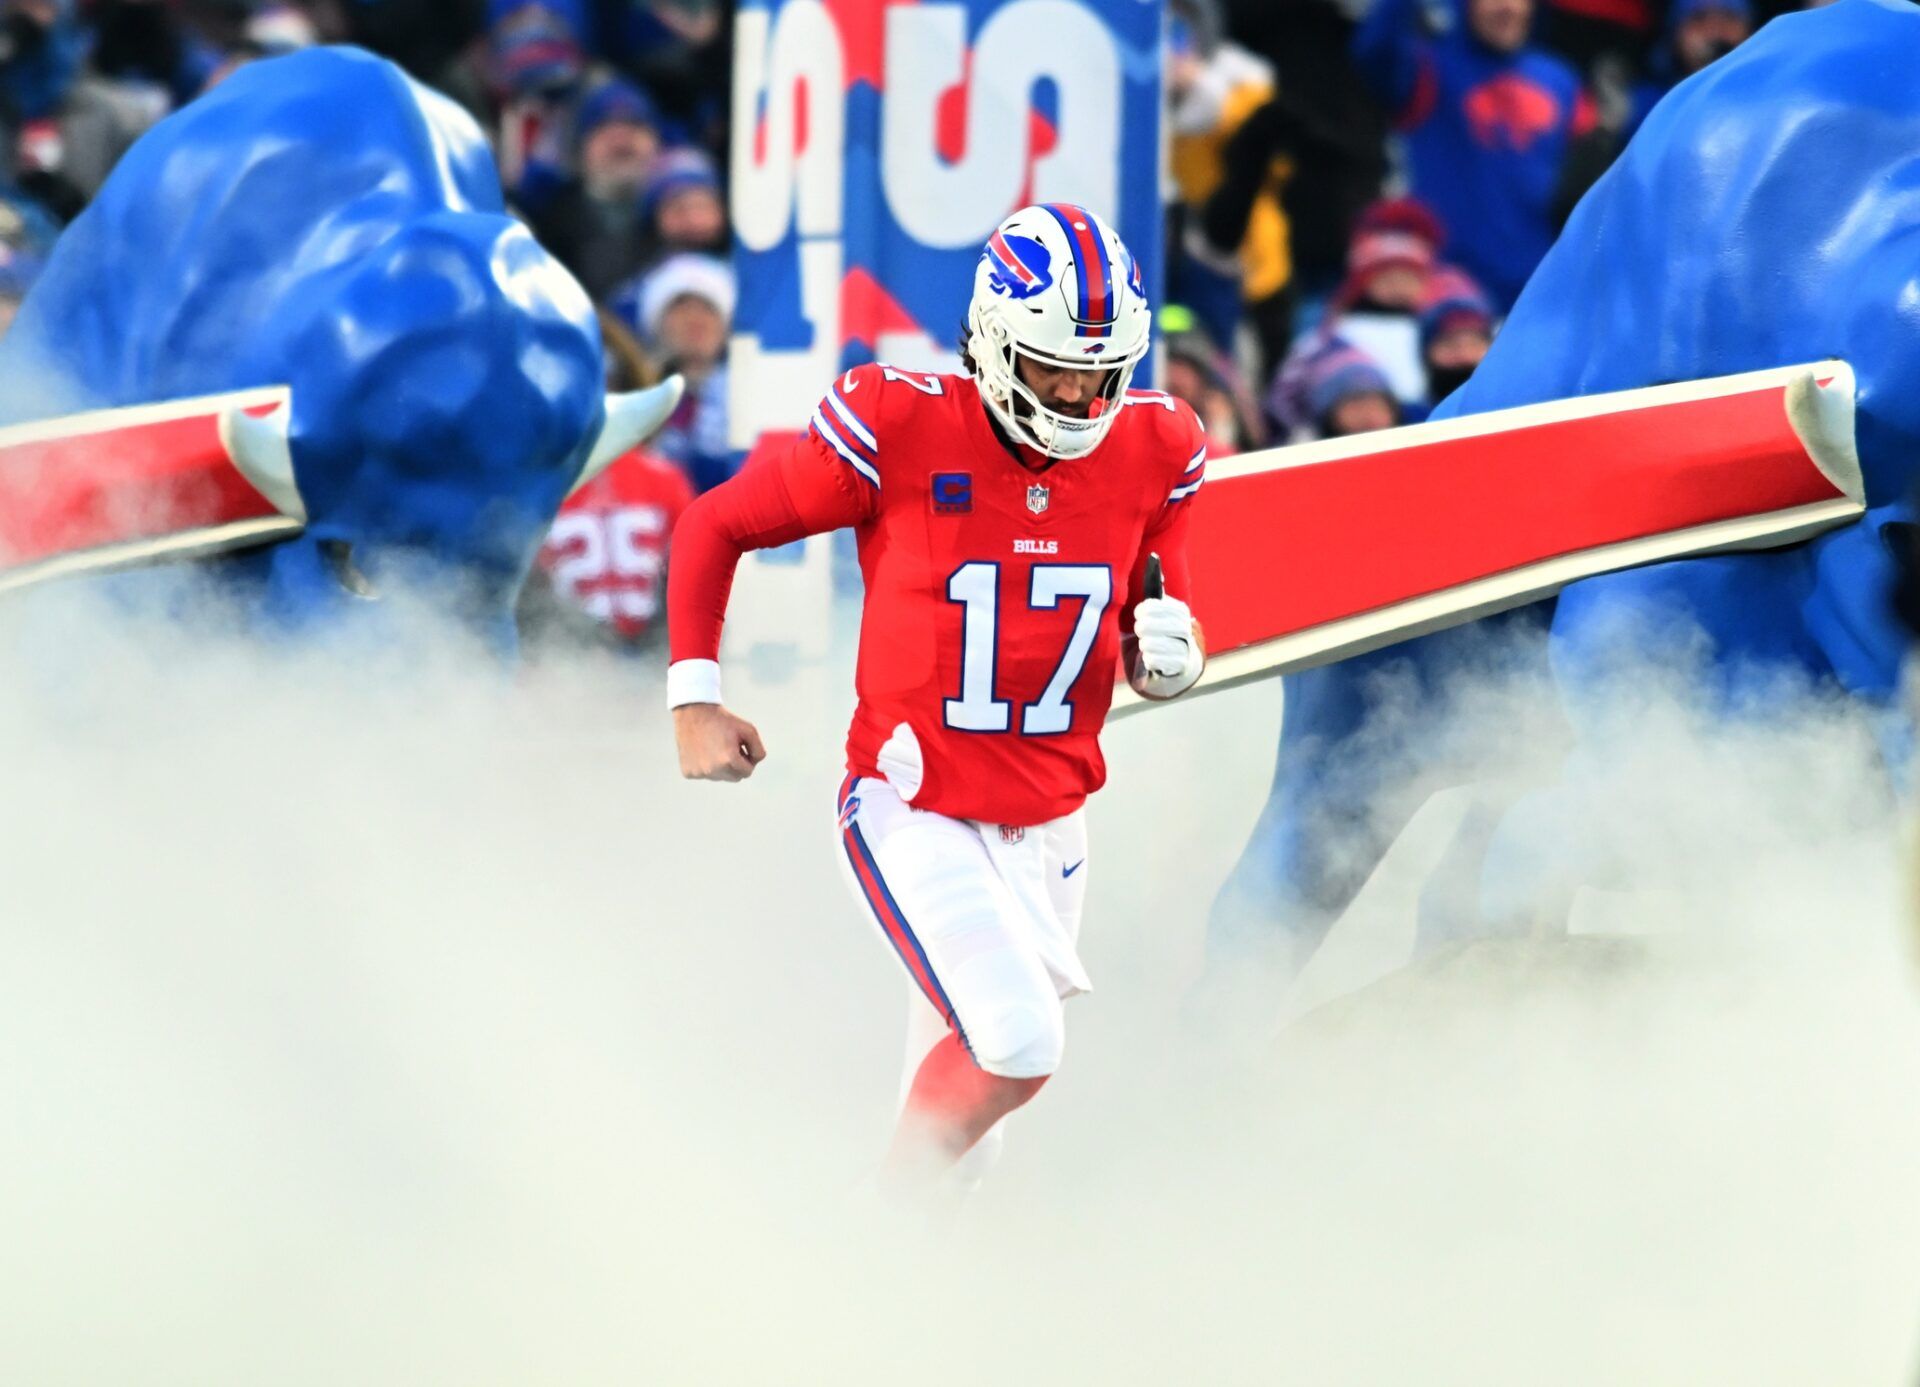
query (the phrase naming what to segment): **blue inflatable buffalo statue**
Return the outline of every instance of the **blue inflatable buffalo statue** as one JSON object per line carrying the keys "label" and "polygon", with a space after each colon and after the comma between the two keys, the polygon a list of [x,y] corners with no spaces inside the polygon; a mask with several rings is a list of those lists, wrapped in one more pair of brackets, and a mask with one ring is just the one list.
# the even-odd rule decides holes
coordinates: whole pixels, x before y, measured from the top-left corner
{"label": "blue inflatable buffalo statue", "polygon": [[[597,318],[582,288],[506,211],[493,158],[478,125],[454,104],[365,52],[334,47],[250,65],[148,133],[122,160],[96,200],[66,233],[0,349],[0,424],[268,386],[291,387],[290,405],[265,418],[236,417],[228,447],[239,470],[268,498],[297,495],[306,523],[298,534],[206,567],[261,627],[302,628],[352,610],[369,620],[368,592],[457,593],[458,610],[501,647],[512,646],[511,606],[560,503],[583,476],[636,445],[671,411],[679,385],[608,399]],[[167,582],[164,570],[112,579],[124,592]]]}
{"label": "blue inflatable buffalo statue", "polygon": [[[1211,949],[1221,964],[1263,952],[1290,973],[1304,964],[1431,787],[1493,772],[1484,745],[1459,764],[1443,724],[1448,690],[1497,662],[1550,682],[1580,757],[1606,754],[1608,672],[1663,657],[1662,632],[1708,649],[1706,680],[1727,708],[1787,679],[1845,691],[1871,710],[1888,706],[1906,643],[1887,601],[1896,576],[1888,537],[1903,525],[1920,464],[1920,29],[1920,9],[1901,0],[1842,0],[1824,9],[1786,15],[1668,95],[1586,199],[1530,281],[1483,366],[1435,414],[1444,418],[1555,399],[1837,357],[1857,371],[1857,439],[1870,508],[1862,521],[1792,549],[1681,560],[1579,581],[1548,603],[1288,678],[1279,763],[1272,797],[1213,913]],[[1511,808],[1486,801],[1465,827],[1446,887],[1476,933],[1539,927],[1565,906],[1595,847],[1561,786],[1535,790]],[[1435,939],[1459,924],[1424,918]]]}

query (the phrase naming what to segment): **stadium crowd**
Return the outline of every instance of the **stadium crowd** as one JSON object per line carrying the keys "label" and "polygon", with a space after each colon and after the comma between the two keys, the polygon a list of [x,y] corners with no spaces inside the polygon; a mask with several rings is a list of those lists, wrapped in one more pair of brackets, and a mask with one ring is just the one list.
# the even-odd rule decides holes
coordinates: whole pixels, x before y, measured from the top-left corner
{"label": "stadium crowd", "polygon": [[[1572,208],[1668,88],[1728,52],[1785,5],[1781,0],[1171,0],[1165,65],[1172,129],[1167,274],[1160,312],[1163,384],[1198,409],[1220,453],[1417,421],[1469,375]],[[0,332],[58,238],[142,131],[246,62],[322,42],[352,42],[389,56],[472,111],[493,136],[508,197],[541,241],[572,270],[599,306],[612,386],[629,389],[678,370],[690,388],[665,432],[568,502],[528,596],[529,628],[644,650],[657,638],[660,580],[673,521],[689,501],[740,465],[726,433],[726,347],[735,297],[725,193],[732,0],[0,0]]]}

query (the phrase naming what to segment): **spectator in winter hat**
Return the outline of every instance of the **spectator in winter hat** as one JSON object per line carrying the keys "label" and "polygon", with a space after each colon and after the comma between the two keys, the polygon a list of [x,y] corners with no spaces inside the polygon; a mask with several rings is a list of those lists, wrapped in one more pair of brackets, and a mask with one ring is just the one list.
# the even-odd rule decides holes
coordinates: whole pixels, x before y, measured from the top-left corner
{"label": "spectator in winter hat", "polygon": [[615,77],[589,89],[582,98],[576,115],[575,136],[586,186],[592,196],[603,202],[637,202],[661,150],[660,121],[655,105],[645,91],[631,83]]}
{"label": "spectator in winter hat", "polygon": [[1446,238],[1444,228],[1429,207],[1413,198],[1404,197],[1377,201],[1361,213],[1349,242],[1348,275],[1336,298],[1340,312],[1353,310],[1404,313],[1418,309]]}
{"label": "spectator in winter hat", "polygon": [[1384,373],[1369,355],[1337,337],[1303,345],[1290,356],[1269,393],[1268,408],[1286,442],[1295,443],[1392,427],[1402,421],[1402,409]]}
{"label": "spectator in winter hat", "polygon": [[1430,209],[1413,198],[1378,201],[1363,211],[1350,238],[1347,278],[1331,304],[1319,340],[1307,350],[1316,352],[1335,336],[1368,354],[1389,379],[1404,413],[1416,409],[1427,397],[1427,386],[1420,356],[1417,316],[1429,290],[1446,232]]}
{"label": "spectator in winter hat", "polygon": [[623,287],[614,297],[613,308],[634,325],[659,362],[662,374],[682,373],[688,388],[679,408],[651,444],[654,450],[681,465],[697,491],[704,491],[731,475],[741,459],[728,440],[726,351],[736,290],[733,273],[724,261],[694,253],[671,256],[643,278]]}
{"label": "spectator in winter hat", "polygon": [[1169,394],[1191,405],[1205,428],[1210,456],[1219,457],[1240,451],[1238,423],[1217,356],[1203,334],[1197,331],[1184,334],[1162,335],[1159,345],[1164,355],[1164,387]]}
{"label": "spectator in winter hat", "polygon": [[601,299],[642,267],[647,247],[640,195],[658,157],[661,143],[657,113],[646,93],[623,79],[609,79],[586,91],[574,116],[577,171],[544,207],[529,209],[529,219],[540,241],[574,272],[591,296]]}
{"label": "spectator in winter hat", "polygon": [[1496,322],[1492,307],[1478,287],[1463,272],[1447,270],[1436,275],[1418,322],[1421,354],[1429,391],[1418,417],[1423,419],[1435,406],[1466,382],[1490,348]]}
{"label": "spectator in winter hat", "polygon": [[665,255],[688,251],[724,255],[729,245],[728,217],[718,173],[712,160],[704,152],[691,148],[669,150],[657,160],[644,192],[644,206],[657,254]]}
{"label": "spectator in winter hat", "polygon": [[1363,352],[1347,347],[1326,352],[1314,365],[1309,375],[1307,403],[1318,438],[1342,437],[1393,427],[1401,421],[1399,404],[1388,381],[1375,362]]}
{"label": "spectator in winter hat", "polygon": [[1261,438],[1255,406],[1237,371],[1197,323],[1193,314],[1182,305],[1165,305],[1156,316],[1160,346],[1165,364],[1164,387],[1169,394],[1190,404],[1207,432],[1209,456],[1222,458],[1258,445]]}
{"label": "spectator in winter hat", "polygon": [[574,101],[587,64],[581,26],[585,17],[568,6],[519,0],[497,0],[491,11],[488,34],[488,84],[499,109],[498,157],[503,185],[517,208],[530,218],[539,216],[565,191],[575,170],[571,141]]}
{"label": "spectator in winter hat", "polygon": [[1670,44],[1679,78],[1690,76],[1731,52],[1752,35],[1753,13],[1748,0],[1674,0],[1669,13]]}
{"label": "spectator in winter hat", "polygon": [[1630,138],[1661,98],[1672,88],[1737,47],[1752,35],[1754,15],[1748,0],[1674,0],[1669,10],[1665,37],[1649,65],[1648,76],[1633,88],[1625,137]]}
{"label": "spectator in winter hat", "polygon": [[1557,234],[1559,213],[1579,141],[1595,126],[1595,109],[1573,68],[1530,42],[1534,0],[1376,0],[1354,37],[1355,66],[1402,130],[1413,194],[1431,206],[1450,232],[1448,256],[1473,274],[1502,309],[1512,303]]}
{"label": "spectator in winter hat", "polygon": [[723,357],[737,290],[732,270],[722,260],[695,254],[683,254],[670,257],[639,282],[636,304],[637,321],[642,336],[671,366],[692,378],[709,370]]}
{"label": "spectator in winter hat", "polygon": [[504,100],[569,90],[582,79],[586,60],[580,30],[572,16],[553,5],[538,2],[513,4],[490,19],[488,31],[488,68],[492,86]]}

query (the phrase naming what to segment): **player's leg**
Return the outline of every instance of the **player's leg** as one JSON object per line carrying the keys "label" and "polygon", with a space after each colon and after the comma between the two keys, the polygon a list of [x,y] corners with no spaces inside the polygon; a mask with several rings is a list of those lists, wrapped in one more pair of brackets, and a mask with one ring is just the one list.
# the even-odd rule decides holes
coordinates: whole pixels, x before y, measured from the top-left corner
{"label": "player's leg", "polygon": [[[1030,829],[1018,840],[1009,843],[997,825],[974,825],[1001,879],[1019,905],[1019,923],[1062,999],[1090,988],[1075,948],[1085,899],[1087,848],[1085,811]],[[903,1082],[902,1107],[934,1046],[948,1035],[944,1021],[917,991],[910,1001],[907,1074]],[[953,1167],[947,1182],[956,1201],[977,1189],[1004,1149],[1009,1115],[996,1122]],[[938,1072],[938,1059],[928,1073]]]}
{"label": "player's leg", "polygon": [[907,985],[907,1018],[904,1062],[898,1097],[898,1106],[904,1108],[911,1090],[913,1078],[922,1063],[936,1044],[950,1033],[951,1029],[943,1015],[929,1001],[917,985],[909,978]]}
{"label": "player's leg", "polygon": [[[947,1021],[910,981],[907,985],[907,1009],[905,1053],[898,1099],[898,1112],[905,1112],[916,1076],[935,1046],[952,1033]],[[1007,1119],[1003,1118],[991,1128],[954,1164],[948,1178],[955,1201],[963,1199],[979,1187],[1004,1150]]]}
{"label": "player's leg", "polygon": [[914,1072],[886,1169],[903,1181],[951,1168],[1004,1116],[1035,1094],[1060,1061],[1064,1035],[1057,991],[1033,947],[1020,905],[1001,880],[974,826],[910,808],[884,782],[866,779],[842,787],[841,862],[851,888],[949,1032],[931,1047]]}
{"label": "player's leg", "polygon": [[981,1068],[958,1034],[950,1032],[924,1058],[915,1073],[880,1172],[883,1187],[913,1191],[944,1187],[954,1196],[963,1196],[976,1186],[1000,1151],[1002,1138],[997,1135],[1006,1118],[1041,1089],[1049,1075],[1018,1078],[996,1075]]}

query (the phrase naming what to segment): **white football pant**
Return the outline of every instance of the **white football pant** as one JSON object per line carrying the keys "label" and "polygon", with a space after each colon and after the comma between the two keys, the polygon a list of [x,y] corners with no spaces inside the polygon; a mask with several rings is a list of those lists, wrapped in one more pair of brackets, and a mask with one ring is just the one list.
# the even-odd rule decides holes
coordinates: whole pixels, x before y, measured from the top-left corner
{"label": "white football pant", "polygon": [[[1056,1071],[1064,1049],[1063,999],[1092,988],[1076,949],[1087,878],[1085,810],[1019,830],[912,809],[885,780],[849,776],[838,795],[841,869],[857,901],[906,968],[911,986],[902,1103],[924,1057],[950,1028],[956,1032],[982,1070],[1006,1078],[1040,1078]],[[964,1165],[983,1170],[1000,1146],[997,1128],[975,1146]]]}

